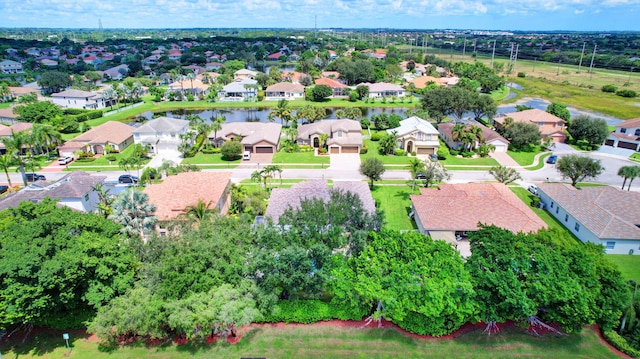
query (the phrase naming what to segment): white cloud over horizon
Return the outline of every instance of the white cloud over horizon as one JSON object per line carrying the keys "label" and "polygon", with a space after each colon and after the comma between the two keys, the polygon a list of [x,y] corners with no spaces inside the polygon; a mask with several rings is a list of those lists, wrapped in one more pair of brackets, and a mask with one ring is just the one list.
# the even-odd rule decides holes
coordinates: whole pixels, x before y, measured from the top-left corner
{"label": "white cloud over horizon", "polygon": [[0,0],[1,27],[96,28],[100,19],[104,28],[313,28],[316,15],[318,27],[423,29],[444,28],[514,30],[579,30],[586,31],[615,30],[640,31],[640,22],[636,21],[640,13],[640,0],[523,0],[516,2],[509,0],[422,0],[415,2],[400,0],[168,0],[42,0],[26,0],[22,1]]}

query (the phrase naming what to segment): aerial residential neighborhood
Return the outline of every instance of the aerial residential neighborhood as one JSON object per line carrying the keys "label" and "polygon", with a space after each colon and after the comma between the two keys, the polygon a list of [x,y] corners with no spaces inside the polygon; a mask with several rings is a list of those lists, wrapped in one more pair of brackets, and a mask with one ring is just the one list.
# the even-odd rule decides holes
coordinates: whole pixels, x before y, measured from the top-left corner
{"label": "aerial residential neighborhood", "polygon": [[[499,353],[512,357],[640,357],[637,284],[640,280],[640,74],[640,36],[635,33],[526,33],[518,31],[431,30],[275,29],[102,29],[96,30],[0,29],[0,352],[8,357],[39,357],[33,343],[44,343],[52,353],[68,356],[79,354],[143,357],[191,355],[197,357],[482,357]],[[587,62],[589,44],[596,47]]]}

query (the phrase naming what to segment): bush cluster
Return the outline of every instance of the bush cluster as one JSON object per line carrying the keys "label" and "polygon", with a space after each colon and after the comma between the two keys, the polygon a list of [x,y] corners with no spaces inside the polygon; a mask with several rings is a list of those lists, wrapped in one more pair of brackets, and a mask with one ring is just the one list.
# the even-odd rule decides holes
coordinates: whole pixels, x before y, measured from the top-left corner
{"label": "bush cluster", "polygon": [[616,332],[612,330],[606,330],[608,331],[603,331],[603,335],[607,342],[614,346],[617,349],[621,351],[626,354],[636,358],[640,357],[640,351],[636,350],[621,336]]}
{"label": "bush cluster", "polygon": [[272,323],[276,322],[297,323],[309,324],[310,323],[335,319],[346,320],[362,320],[364,316],[368,314],[366,309],[360,308],[351,308],[345,305],[342,305],[331,302],[325,302],[318,300],[296,300],[292,301],[282,300],[277,303],[275,308],[270,313],[263,316],[264,322]]}

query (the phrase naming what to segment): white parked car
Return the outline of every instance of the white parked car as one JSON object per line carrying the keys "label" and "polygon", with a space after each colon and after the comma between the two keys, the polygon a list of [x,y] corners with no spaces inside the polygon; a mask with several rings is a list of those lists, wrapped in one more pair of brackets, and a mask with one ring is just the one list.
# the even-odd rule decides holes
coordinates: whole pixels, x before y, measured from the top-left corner
{"label": "white parked car", "polygon": [[58,159],[58,164],[61,165],[65,165],[73,161],[73,157],[67,156],[66,156]]}
{"label": "white parked car", "polygon": [[528,191],[535,195],[539,194],[537,193],[538,191],[538,187],[535,185],[531,185],[528,187]]}

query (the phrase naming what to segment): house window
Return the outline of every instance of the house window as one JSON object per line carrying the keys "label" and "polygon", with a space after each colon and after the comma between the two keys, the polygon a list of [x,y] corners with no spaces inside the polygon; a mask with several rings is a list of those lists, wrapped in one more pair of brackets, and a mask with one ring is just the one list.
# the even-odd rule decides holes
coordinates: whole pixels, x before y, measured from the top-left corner
{"label": "house window", "polygon": [[565,222],[569,221],[568,220],[568,214],[566,214],[565,217]]}
{"label": "house window", "polygon": [[554,202],[551,202],[550,207],[550,208],[554,208]]}
{"label": "house window", "polygon": [[85,201],[89,201],[89,194],[85,194],[84,199]]}
{"label": "house window", "polygon": [[559,207],[556,207],[556,214],[560,213],[559,212]]}
{"label": "house window", "polygon": [[609,241],[611,242],[606,242],[606,248],[607,250],[611,250],[614,249],[615,245],[615,242],[613,241]]}
{"label": "house window", "polygon": [[342,130],[338,130],[337,136],[340,137],[342,137],[343,133],[343,131]]}
{"label": "house window", "polygon": [[574,229],[578,232],[580,229],[580,224],[578,223],[576,223]]}
{"label": "house window", "polygon": [[539,127],[543,127],[544,125],[544,123],[543,122],[539,122],[538,125]]}
{"label": "house window", "polygon": [[640,136],[640,128],[639,128],[635,130],[635,136]]}
{"label": "house window", "polygon": [[620,133],[624,133],[623,134],[627,132],[627,129],[625,128],[620,128]]}

